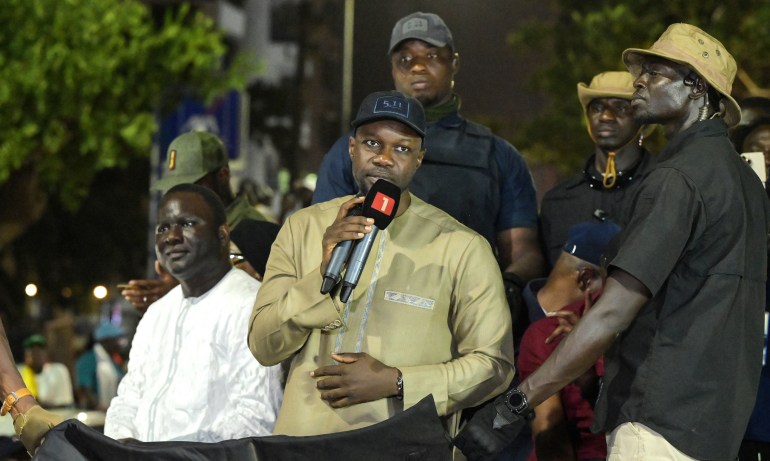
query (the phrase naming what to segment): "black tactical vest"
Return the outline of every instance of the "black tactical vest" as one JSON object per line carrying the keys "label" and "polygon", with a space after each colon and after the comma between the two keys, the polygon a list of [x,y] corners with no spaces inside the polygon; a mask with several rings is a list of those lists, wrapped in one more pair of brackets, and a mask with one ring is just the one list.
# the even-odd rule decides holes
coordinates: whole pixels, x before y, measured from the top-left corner
{"label": "black tactical vest", "polygon": [[464,120],[459,127],[445,127],[435,122],[428,126],[425,142],[426,154],[410,185],[410,191],[423,200],[441,209],[486,238],[495,249],[495,223],[500,206],[500,192],[498,167],[494,157],[494,137],[489,128]]}

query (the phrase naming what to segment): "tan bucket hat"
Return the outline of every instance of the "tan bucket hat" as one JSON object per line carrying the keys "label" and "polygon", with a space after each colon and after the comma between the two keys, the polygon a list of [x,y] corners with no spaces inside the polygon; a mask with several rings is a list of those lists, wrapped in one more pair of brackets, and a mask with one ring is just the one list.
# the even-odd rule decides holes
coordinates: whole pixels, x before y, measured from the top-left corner
{"label": "tan bucket hat", "polygon": [[[634,78],[629,72],[623,71],[608,71],[597,74],[593,77],[589,85],[581,82],[577,84],[578,98],[582,106],[586,127],[590,126],[587,112],[587,108],[592,100],[600,98],[616,98],[630,100],[635,90],[634,85]],[[650,135],[654,129],[655,125],[648,125],[640,127],[645,137]]]}
{"label": "tan bucket hat", "polygon": [[628,72],[620,71],[609,71],[600,73],[593,77],[589,85],[582,82],[577,84],[577,88],[578,98],[582,106],[585,113],[590,102],[595,99],[600,98],[617,98],[630,100],[635,90],[633,83],[635,78]]}
{"label": "tan bucket hat", "polygon": [[736,61],[719,41],[695,26],[683,23],[677,23],[669,26],[649,50],[633,48],[626,49],[622,55],[623,60],[633,76],[637,77],[641,72],[641,65],[644,61],[646,56],[657,56],[689,67],[702,77],[718,92],[724,96],[723,102],[725,107],[724,119],[728,126],[735,126],[740,120],[741,114],[740,107],[734,98],[730,96],[733,81],[737,71]]}

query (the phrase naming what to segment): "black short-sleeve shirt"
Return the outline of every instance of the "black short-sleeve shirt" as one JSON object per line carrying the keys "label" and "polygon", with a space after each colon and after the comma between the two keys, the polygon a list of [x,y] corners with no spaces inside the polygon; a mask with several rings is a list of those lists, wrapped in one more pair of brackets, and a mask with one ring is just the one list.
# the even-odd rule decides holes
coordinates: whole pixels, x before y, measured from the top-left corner
{"label": "black short-sleeve shirt", "polygon": [[631,200],[646,174],[655,166],[655,158],[644,148],[640,160],[631,170],[619,172],[619,178],[615,186],[609,189],[604,188],[601,183],[601,173],[596,170],[594,155],[590,156],[583,171],[558,184],[544,195],[540,206],[539,225],[540,239],[549,267],[553,267],[560,256],[564,245],[567,241],[570,227],[581,222],[593,221],[595,212],[600,209],[613,221],[622,226],[626,223]]}
{"label": "black short-sleeve shirt", "polygon": [[634,199],[633,214],[621,237],[620,249],[610,265],[632,274],[649,289],[653,297],[605,355],[605,383],[597,405],[597,427],[608,432],[624,422],[639,422],[652,428],[685,454],[700,459],[733,459],[737,453],[755,398],[761,364],[769,207],[761,182],[730,145],[723,120],[711,120],[697,123],[673,138],[660,156],[656,168],[647,175]]}

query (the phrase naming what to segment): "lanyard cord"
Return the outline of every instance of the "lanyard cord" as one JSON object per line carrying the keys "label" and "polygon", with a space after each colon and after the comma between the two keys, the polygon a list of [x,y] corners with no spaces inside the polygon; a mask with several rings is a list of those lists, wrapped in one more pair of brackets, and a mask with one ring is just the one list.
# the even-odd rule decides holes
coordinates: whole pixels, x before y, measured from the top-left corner
{"label": "lanyard cord", "polygon": [[616,152],[608,152],[608,158],[606,168],[603,177],[602,181],[603,185],[606,189],[610,189],[615,185],[617,178],[617,174],[615,160]]}

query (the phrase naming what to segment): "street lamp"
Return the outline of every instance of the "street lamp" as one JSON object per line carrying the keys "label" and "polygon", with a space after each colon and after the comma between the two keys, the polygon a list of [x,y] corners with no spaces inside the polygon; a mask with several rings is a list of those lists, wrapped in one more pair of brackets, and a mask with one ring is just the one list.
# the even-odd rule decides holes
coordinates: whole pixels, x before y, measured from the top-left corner
{"label": "street lamp", "polygon": [[27,296],[31,298],[32,297],[36,296],[38,292],[38,287],[33,283],[29,283],[25,288],[25,292]]}
{"label": "street lamp", "polygon": [[108,292],[107,288],[101,285],[97,285],[99,286],[94,287],[93,292],[94,297],[100,300],[105,298],[107,296]]}

